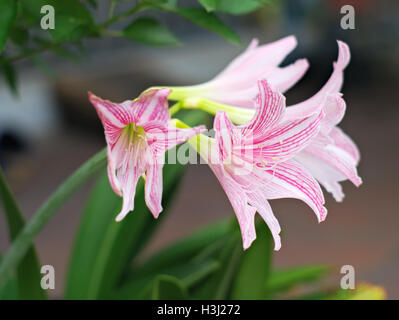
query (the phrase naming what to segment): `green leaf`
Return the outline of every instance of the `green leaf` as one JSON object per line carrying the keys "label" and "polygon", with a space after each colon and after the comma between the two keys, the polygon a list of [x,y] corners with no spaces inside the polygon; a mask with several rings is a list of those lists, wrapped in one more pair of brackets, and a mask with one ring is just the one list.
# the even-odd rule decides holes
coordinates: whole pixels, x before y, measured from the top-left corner
{"label": "green leaf", "polygon": [[[12,276],[2,291],[0,291],[0,300],[17,300],[18,298],[18,285],[17,278],[14,276]],[[1,255],[0,258],[0,264],[2,260],[2,259]]]}
{"label": "green leaf", "polygon": [[29,34],[28,29],[20,26],[15,26],[11,31],[11,40],[16,44],[20,46],[22,46],[26,44],[29,39]]}
{"label": "green leaf", "polygon": [[[115,222],[115,217],[121,207],[121,199],[111,189],[107,178],[104,174],[93,191],[82,216],[82,221],[77,235],[69,269],[66,290],[66,297],[70,299],[91,299],[100,298],[106,295],[116,286],[131,260],[140,252],[166,213],[162,213],[159,219],[155,220],[147,208],[144,199],[144,185],[142,178],[137,185],[135,199],[135,210],[127,215],[122,222]],[[178,164],[166,164],[163,169],[164,190],[163,195],[164,207],[166,211],[182,175],[182,166]],[[197,121],[202,122],[204,118],[201,114]]]}
{"label": "green leaf", "polygon": [[171,300],[179,300],[186,299],[188,294],[187,290],[182,282],[178,279],[174,277],[167,275],[158,275],[154,280],[151,290],[151,300],[165,300],[163,299]]}
{"label": "green leaf", "polygon": [[148,292],[145,291],[151,284],[158,275],[167,275],[175,277],[181,281],[188,290],[190,290],[198,284],[203,282],[207,278],[218,270],[219,270],[220,266],[216,261],[208,259],[208,260],[197,262],[188,261],[184,262],[178,262],[173,266],[169,266],[163,269],[158,270],[150,275],[143,265],[142,268],[131,271],[129,273],[123,280],[123,284],[108,295],[107,298],[120,300],[131,299],[143,299],[148,297]]}
{"label": "green leaf", "polygon": [[156,20],[151,18],[138,18],[134,21],[123,30],[123,35],[128,38],[134,41],[140,42],[148,45],[161,46],[165,46],[178,45],[179,41],[164,25],[160,23]]}
{"label": "green leaf", "polygon": [[0,291],[5,287],[8,281],[19,264],[33,243],[35,237],[43,228],[62,205],[80,186],[95,174],[105,167],[106,163],[106,149],[103,149],[92,157],[82,165],[62,183],[42,205],[19,233],[11,245],[0,266]]}
{"label": "green leaf", "polygon": [[224,222],[215,223],[200,230],[188,237],[182,239],[177,242],[172,244],[167,247],[160,250],[149,258],[142,264],[137,266],[147,274],[155,273],[180,264],[183,264],[192,259],[201,251],[207,248],[217,241],[226,237],[231,229],[229,221],[222,221]]}
{"label": "green leaf", "polygon": [[250,13],[258,9],[265,4],[270,0],[198,0],[201,4],[208,12],[215,11],[235,15],[242,15]]}
{"label": "green leaf", "polygon": [[232,290],[231,299],[262,299],[265,295],[265,282],[269,276],[273,247],[273,241],[269,230],[267,226],[263,221],[259,221],[256,226],[257,237],[250,247],[242,254],[241,261],[236,274]]}
{"label": "green leaf", "polygon": [[11,27],[16,17],[17,11],[17,1],[15,0],[0,0],[0,53],[2,52],[8,39]]}
{"label": "green leaf", "polygon": [[225,240],[222,248],[218,252],[216,259],[220,266],[220,268],[205,282],[197,286],[193,293],[193,297],[196,299],[228,299],[230,295],[231,289],[242,254],[242,247],[240,235],[236,230],[232,230],[228,239]]}
{"label": "green leaf", "polygon": [[55,15],[55,29],[49,29],[49,32],[53,40],[57,42],[62,42],[76,40],[91,32],[94,22],[89,12],[82,3],[77,0],[60,1],[58,0],[20,0],[23,6],[30,14],[40,26],[40,22],[44,15],[40,13],[43,5],[50,5],[54,7]]}
{"label": "green leaf", "polygon": [[272,294],[288,290],[297,285],[311,282],[315,281],[319,279],[323,276],[327,274],[330,269],[329,267],[322,265],[312,265],[310,266],[304,266],[282,269],[277,270],[272,272],[268,280],[266,285],[268,294]]}
{"label": "green leaf", "polygon": [[18,95],[18,89],[17,82],[18,82],[17,78],[17,74],[12,64],[11,63],[3,62],[0,66],[3,76],[10,89],[12,93],[16,96]]}
{"label": "green leaf", "polygon": [[[37,256],[36,251],[33,246],[31,246],[20,263],[17,269],[18,293],[18,297],[21,299],[45,299],[46,295],[40,285],[41,276],[40,273],[40,265]],[[10,189],[0,167],[0,195],[6,216],[11,240],[14,240],[25,225],[24,218],[18,205]]]}
{"label": "green leaf", "polygon": [[209,12],[214,11],[217,7],[218,0],[198,0],[203,7]]}
{"label": "green leaf", "polygon": [[224,38],[234,44],[240,44],[241,42],[239,36],[228,26],[221,21],[214,13],[208,12],[204,9],[200,8],[181,8],[174,11],[179,14],[191,22],[196,24],[201,27],[216,33]]}
{"label": "green leaf", "polygon": [[221,12],[230,14],[235,15],[240,15],[247,14],[256,10],[260,8],[262,5],[259,1],[255,0],[218,0],[217,3],[215,10]]}
{"label": "green leaf", "polygon": [[144,2],[149,5],[154,6],[158,8],[165,9],[172,9],[176,8],[179,0],[145,0]]}

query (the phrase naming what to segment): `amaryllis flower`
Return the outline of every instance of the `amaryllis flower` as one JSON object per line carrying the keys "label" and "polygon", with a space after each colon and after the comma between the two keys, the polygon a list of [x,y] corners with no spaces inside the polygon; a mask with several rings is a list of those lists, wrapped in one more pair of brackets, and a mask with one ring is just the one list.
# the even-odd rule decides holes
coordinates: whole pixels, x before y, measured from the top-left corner
{"label": "amaryllis flower", "polygon": [[334,65],[334,70],[330,78],[320,91],[311,98],[300,103],[287,108],[286,119],[299,119],[323,109],[326,115],[321,124],[321,129],[318,135],[309,146],[296,156],[296,159],[309,170],[312,174],[334,197],[338,201],[342,201],[344,196],[340,182],[349,179],[354,185],[359,186],[362,182],[357,172],[357,168],[360,158],[360,154],[356,145],[337,125],[343,119],[346,109],[346,104],[340,92],[343,82],[343,73],[350,60],[350,52],[349,47],[344,43],[338,40],[339,52],[338,60]]}
{"label": "amaryllis flower", "polygon": [[[319,221],[324,221],[327,212],[323,205],[324,201],[323,195],[318,183],[293,157],[310,143],[312,139],[318,134],[320,125],[323,118],[323,111],[298,120],[284,120],[285,108],[285,97],[273,88],[265,81],[259,81],[259,88],[260,92],[256,102],[256,112],[253,118],[248,124],[240,126],[234,126],[225,111],[218,111],[214,121],[215,139],[201,135],[196,138],[200,140],[198,152],[209,164],[225,191],[231,203],[237,217],[241,230],[244,249],[248,248],[256,237],[254,222],[255,213],[258,212],[265,221],[270,229],[275,241],[275,250],[279,249],[281,245],[279,234],[280,226],[273,213],[267,199],[294,198],[302,200],[314,210]],[[192,147],[198,148],[197,143],[191,140]]]}
{"label": "amaryllis flower", "polygon": [[295,84],[303,75],[306,71],[309,65],[306,59],[301,59],[290,65],[285,67],[279,67],[279,65],[284,59],[296,46],[297,42],[295,36],[290,36],[269,44],[258,46],[258,39],[253,39],[246,51],[237,57],[218,75],[211,81],[198,85],[186,87],[171,87],[172,91],[169,98],[173,100],[181,100],[187,98],[201,97],[222,103],[251,108],[253,107],[253,100],[257,93],[257,81],[261,79],[266,79],[278,90],[283,93]]}
{"label": "amaryllis flower", "polygon": [[[338,41],[339,54],[338,59],[334,64],[334,70],[329,80],[314,96],[296,105],[288,106],[284,118],[286,120],[302,119],[318,113],[323,110],[326,115],[321,124],[320,132],[310,145],[294,158],[299,162],[331,193],[337,201],[341,201],[344,195],[339,182],[348,179],[358,187],[362,182],[357,173],[357,166],[360,159],[360,155],[356,145],[337,125],[342,119],[345,113],[346,105],[340,92],[343,82],[343,73],[350,60],[350,49],[343,41]],[[239,108],[231,108],[226,105],[219,105],[205,99],[211,94],[195,91],[190,94],[198,99],[190,99],[190,103],[195,103],[208,111],[216,112],[217,108],[228,110],[231,118],[236,124],[242,124],[248,121],[253,115],[254,102],[255,94],[251,92],[252,98],[230,84],[235,83],[240,83],[242,77],[238,74],[230,74],[232,78],[219,88],[218,96],[211,96],[219,103],[228,103]],[[263,59],[268,60],[264,55],[256,55],[251,63],[262,65]],[[237,94],[231,93],[235,88]],[[285,42],[287,38],[280,41]]]}
{"label": "amaryllis flower", "polygon": [[169,113],[167,100],[170,90],[166,89],[159,89],[155,90],[149,90],[141,94],[136,100],[117,103],[102,99],[89,92],[89,99],[96,109],[104,127],[108,153],[108,174],[111,185],[114,191],[124,199],[122,209],[116,219],[118,221],[122,220],[128,212],[134,210],[134,199],[137,182],[142,175],[145,179],[145,202],[156,219],[162,210],[161,202],[163,185],[162,178],[162,172],[165,151],[183,142],[205,130],[204,126],[187,129],[178,129],[172,126]]}

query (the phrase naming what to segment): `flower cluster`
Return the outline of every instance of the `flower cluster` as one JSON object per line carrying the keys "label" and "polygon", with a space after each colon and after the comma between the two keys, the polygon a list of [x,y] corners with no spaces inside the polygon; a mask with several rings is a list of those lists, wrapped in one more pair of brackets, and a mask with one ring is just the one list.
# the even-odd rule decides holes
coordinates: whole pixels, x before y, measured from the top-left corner
{"label": "flower cluster", "polygon": [[[286,106],[284,93],[302,77],[309,65],[305,58],[285,67],[278,67],[285,57],[296,45],[295,37],[291,36],[261,47],[255,39],[245,52],[232,61],[223,72],[207,83],[186,87],[153,88],[144,92],[135,100],[116,103],[100,99],[89,92],[89,97],[103,123],[108,149],[108,174],[113,190],[123,198],[123,207],[116,220],[121,220],[128,212],[133,210],[136,184],[141,175],[145,178],[145,199],[148,207],[156,218],[161,211],[162,183],[162,169],[165,151],[186,141],[192,146],[209,165],[227,194],[240,225],[244,249],[248,248],[256,237],[254,220],[257,211],[269,227],[275,242],[275,251],[281,247],[279,224],[273,213],[268,200],[283,198],[295,198],[304,201],[315,213],[319,222],[325,220],[327,212],[320,184],[340,202],[344,197],[340,181],[349,179],[358,187],[362,182],[357,173],[357,165],[360,158],[358,149],[352,140],[337,126],[344,116],[346,105],[340,92],[343,81],[343,72],[350,59],[350,51],[345,43],[338,41],[339,53],[332,75],[322,89],[312,97],[296,105]],[[204,134],[205,126],[191,128],[177,119],[171,119],[171,114],[182,108],[200,109],[215,115],[213,129],[215,134],[213,138]],[[168,99],[178,101],[174,107],[168,110]]]}

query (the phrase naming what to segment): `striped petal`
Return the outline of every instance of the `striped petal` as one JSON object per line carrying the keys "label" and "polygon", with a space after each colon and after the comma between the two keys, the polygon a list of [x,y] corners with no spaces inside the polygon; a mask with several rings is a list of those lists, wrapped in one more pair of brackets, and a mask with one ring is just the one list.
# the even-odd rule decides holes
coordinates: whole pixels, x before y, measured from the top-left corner
{"label": "striped petal", "polygon": [[90,92],[89,91],[88,95],[91,102],[95,108],[100,119],[101,119],[104,129],[107,142],[110,146],[113,146],[119,138],[121,131],[127,124],[131,123],[133,119],[131,109],[132,101],[126,101],[120,104],[105,100],[104,100]]}
{"label": "striped petal", "polygon": [[313,158],[318,160],[313,163],[309,163],[309,169],[312,165],[318,170],[318,162],[321,161],[332,168],[341,173],[344,178],[338,181],[349,179],[354,185],[359,186],[362,182],[361,178],[358,175],[356,167],[357,163],[355,159],[348,153],[344,150],[333,144],[328,144],[324,146],[320,143],[308,145],[308,147],[302,151],[309,155]]}
{"label": "striped petal", "polygon": [[256,100],[256,111],[253,119],[249,123],[249,124],[242,127],[242,135],[250,138],[252,143],[255,144],[261,141],[268,129],[272,128],[282,120],[285,110],[285,97],[280,93],[272,88],[266,80],[262,80],[258,82],[259,93]]}
{"label": "striped petal", "polygon": [[263,138],[257,140],[255,146],[247,146],[238,150],[237,148],[234,152],[241,154],[242,157],[253,163],[258,163],[262,166],[272,167],[278,163],[285,161],[295,156],[299,151],[303,149],[311,143],[313,138],[318,134],[320,127],[320,123],[324,115],[321,111],[321,113],[299,120],[286,121],[276,126],[264,134]]}
{"label": "striped petal", "polygon": [[278,251],[281,247],[281,240],[280,236],[281,228],[278,221],[274,215],[271,207],[269,203],[264,196],[260,191],[257,191],[248,193],[249,202],[252,206],[256,208],[258,212],[261,216],[268,226],[272,234],[274,241],[275,245],[274,250]]}
{"label": "striped petal", "polygon": [[215,138],[218,144],[218,150],[221,163],[222,162],[231,155],[233,146],[233,125],[231,121],[228,117],[226,111],[218,111],[216,115],[214,120]]}
{"label": "striped petal", "polygon": [[117,185],[120,187],[123,198],[123,205],[121,211],[117,216],[116,221],[121,221],[128,213],[134,209],[134,201],[137,183],[141,175],[145,172],[146,168],[147,155],[146,152],[146,142],[142,139],[137,139],[132,143],[127,143],[128,139],[124,137],[127,133],[124,133],[116,144],[114,150],[111,151],[111,157],[115,166]]}
{"label": "striped petal", "polygon": [[171,125],[167,127],[160,123],[153,122],[143,126],[144,130],[145,130],[148,144],[154,153],[164,152],[167,150],[187,141],[189,139],[197,135],[206,130],[206,127],[203,125],[187,129],[176,128]]}
{"label": "striped petal", "polygon": [[153,163],[148,165],[147,166],[146,174],[145,191],[145,199],[147,206],[155,218],[157,218],[162,210],[162,205],[161,205],[163,185],[162,172],[163,164],[160,164],[158,159],[153,159]]}
{"label": "striped petal", "polygon": [[262,188],[265,199],[295,198],[302,200],[312,208],[316,215],[319,222],[323,221],[326,217],[327,211],[324,205],[324,196],[317,181],[297,162],[293,160],[290,160],[279,164],[272,170],[264,170],[270,176],[265,179],[265,183]]}
{"label": "striped petal", "polygon": [[255,218],[256,208],[249,205],[247,196],[243,189],[235,181],[230,178],[221,165],[211,165],[212,169],[222,186],[233,208],[239,224],[241,232],[244,250],[250,247],[252,243],[256,238],[256,233],[254,221]]}
{"label": "striped petal", "polygon": [[168,107],[168,96],[170,93],[169,89],[164,88],[162,89],[151,89],[144,92],[133,102],[133,111],[134,122],[140,126],[145,124],[150,121],[155,121],[167,124],[166,123],[170,118]]}

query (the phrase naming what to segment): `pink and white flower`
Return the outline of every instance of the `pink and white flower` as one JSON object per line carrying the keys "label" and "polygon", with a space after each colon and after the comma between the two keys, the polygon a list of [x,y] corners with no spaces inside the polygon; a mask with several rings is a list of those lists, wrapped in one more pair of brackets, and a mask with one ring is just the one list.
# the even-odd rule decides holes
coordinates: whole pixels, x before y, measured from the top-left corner
{"label": "pink and white flower", "polygon": [[[313,140],[308,147],[294,157],[334,196],[337,201],[342,201],[344,196],[340,182],[348,179],[358,187],[362,182],[357,172],[357,168],[360,158],[360,154],[355,143],[337,126],[344,116],[346,109],[346,105],[340,92],[343,82],[344,71],[350,60],[350,49],[343,41],[338,41],[339,54],[338,59],[334,64],[334,69],[330,78],[320,91],[310,98],[296,105],[288,106],[284,118],[286,120],[302,119],[318,113],[323,109],[326,116],[321,123],[320,133]],[[200,86],[201,90],[197,91],[195,86],[186,88],[185,94],[196,99],[187,99],[187,103],[196,103],[208,111],[220,109],[229,110],[229,117],[237,124],[242,124],[248,121],[253,114],[254,102],[256,95],[253,91],[255,80],[244,75],[251,73],[259,65],[258,71],[262,71],[262,66],[266,64],[271,60],[277,62],[277,56],[272,57],[266,56],[274,50],[266,50],[267,46],[263,46],[258,49],[250,49],[231,63],[227,69],[218,77],[217,85],[211,85],[215,80]],[[294,65],[280,69],[276,67],[274,73],[265,77],[269,82],[282,84],[275,79],[280,79],[289,73],[290,84],[294,84],[303,74],[306,68],[298,67]],[[268,45],[275,49],[274,53],[280,53],[281,60],[293,47],[293,38],[289,37]],[[212,101],[203,100],[208,98],[213,99],[222,105],[216,104]],[[284,90],[289,87],[277,86],[277,89]],[[229,104],[238,108],[232,108],[223,104]],[[250,53],[259,49],[258,54]],[[260,76],[261,73],[253,73],[253,75]],[[275,76],[282,72],[282,77]],[[248,92],[247,88],[252,88]],[[244,70],[248,67],[249,71]],[[179,89],[178,93],[183,90]]]}
{"label": "pink and white flower", "polygon": [[310,98],[300,103],[287,108],[286,119],[299,119],[310,115],[323,109],[326,115],[321,124],[320,132],[311,144],[296,156],[296,160],[308,169],[311,173],[334,197],[338,201],[342,201],[344,195],[342,191],[342,187],[339,182],[349,179],[356,186],[360,186],[362,181],[357,172],[357,168],[360,158],[360,154],[356,145],[348,135],[347,135],[337,126],[344,116],[346,109],[346,104],[340,92],[343,82],[343,73],[350,60],[350,52],[349,47],[344,43],[338,40],[339,53],[337,62],[334,63],[334,69],[332,74],[327,82],[320,91]]}
{"label": "pink and white flower", "polygon": [[[318,134],[324,111],[300,119],[284,120],[285,110],[285,97],[273,88],[264,80],[258,83],[260,92],[256,101],[256,112],[252,120],[247,124],[240,126],[234,126],[225,111],[218,111],[214,121],[215,139],[209,138],[201,135],[196,138],[200,139],[198,152],[208,163],[223,187],[231,203],[237,217],[241,230],[244,249],[248,248],[256,237],[254,222],[255,212],[259,213],[268,225],[275,240],[275,251],[281,247],[279,223],[275,217],[268,202],[269,199],[290,198],[296,198],[304,201],[313,209],[319,221],[324,221],[327,212],[323,205],[325,199],[318,183],[293,157],[310,143],[312,139]],[[196,139],[190,139],[192,147],[198,148]]]}
{"label": "pink and white flower", "polygon": [[147,90],[134,101],[125,101],[121,103],[115,103],[100,98],[89,92],[89,98],[96,110],[104,128],[108,154],[108,174],[111,185],[116,194],[123,197],[123,206],[116,219],[118,221],[122,220],[126,214],[134,209],[134,201],[137,182],[141,176],[145,177],[145,202],[156,219],[162,210],[161,202],[163,185],[162,178],[162,172],[165,151],[183,142],[205,130],[204,126],[187,129],[178,129],[173,126],[170,117],[167,100],[170,90],[166,89]]}
{"label": "pink and white flower", "polygon": [[309,65],[306,59],[301,59],[290,65],[285,67],[279,67],[279,65],[284,59],[296,46],[297,42],[294,36],[287,37],[266,45],[258,46],[258,40],[254,39],[246,50],[236,58],[218,75],[213,79],[208,82],[198,85],[186,87],[171,87],[172,91],[169,99],[174,100],[181,100],[187,98],[201,97],[218,102],[243,107],[253,108],[253,99],[257,94],[257,81],[261,79],[267,79],[270,84],[279,91],[283,93],[295,84],[303,75],[306,71]]}

